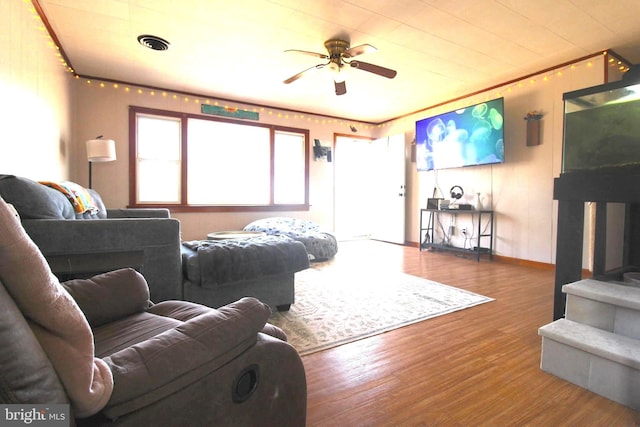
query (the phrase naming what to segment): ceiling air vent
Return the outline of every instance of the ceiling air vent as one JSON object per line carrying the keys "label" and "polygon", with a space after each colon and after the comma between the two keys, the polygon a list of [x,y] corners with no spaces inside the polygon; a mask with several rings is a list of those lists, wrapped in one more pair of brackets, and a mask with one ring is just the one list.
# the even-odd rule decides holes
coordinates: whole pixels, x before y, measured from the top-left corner
{"label": "ceiling air vent", "polygon": [[157,36],[151,35],[140,35],[137,39],[140,44],[150,49],[158,51],[163,51],[169,49],[169,42]]}

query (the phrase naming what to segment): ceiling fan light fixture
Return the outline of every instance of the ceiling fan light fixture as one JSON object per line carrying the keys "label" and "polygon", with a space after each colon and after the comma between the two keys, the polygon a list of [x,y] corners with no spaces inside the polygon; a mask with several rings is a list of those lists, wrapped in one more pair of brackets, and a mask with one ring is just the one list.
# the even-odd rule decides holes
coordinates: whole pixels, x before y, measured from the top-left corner
{"label": "ceiling fan light fixture", "polygon": [[137,37],[138,42],[143,46],[153,50],[159,51],[163,51],[168,50],[170,43],[166,40],[160,37],[152,35],[144,34]]}
{"label": "ceiling fan light fixture", "polygon": [[355,68],[384,77],[391,79],[395,77],[397,72],[389,68],[351,59],[357,56],[370,52],[374,52],[377,50],[374,46],[367,44],[358,45],[352,48],[347,40],[331,39],[326,41],[324,45],[329,55],[301,50],[289,49],[288,52],[296,52],[329,60],[326,63],[313,66],[304,70],[285,80],[284,83],[289,84],[299,79],[303,74],[314,69],[319,69],[327,67],[334,82],[336,95],[342,95],[346,93],[346,85],[345,81],[348,73],[350,78],[351,68]]}
{"label": "ceiling fan light fixture", "polygon": [[343,64],[338,65],[337,63],[331,62],[328,66],[332,79],[337,83],[345,82],[348,76],[347,67]]}

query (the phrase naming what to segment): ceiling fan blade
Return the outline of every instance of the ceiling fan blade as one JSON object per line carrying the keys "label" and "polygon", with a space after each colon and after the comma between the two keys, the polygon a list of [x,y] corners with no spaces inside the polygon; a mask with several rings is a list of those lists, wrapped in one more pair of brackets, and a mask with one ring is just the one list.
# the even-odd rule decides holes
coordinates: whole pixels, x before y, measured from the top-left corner
{"label": "ceiling fan blade", "polygon": [[344,81],[339,81],[341,82],[335,81],[334,80],[335,87],[335,91],[336,95],[341,95],[346,94],[347,90],[346,89],[346,82]]}
{"label": "ceiling fan blade", "polygon": [[392,79],[397,75],[397,71],[391,69],[376,65],[360,61],[351,61],[350,63],[351,67],[360,69],[366,71],[388,78]]}
{"label": "ceiling fan blade", "polygon": [[320,64],[313,66],[304,70],[285,80],[284,81],[285,84],[289,84],[297,80],[301,77],[307,72],[313,69],[320,69],[327,65],[328,64]]}
{"label": "ceiling fan blade", "polygon": [[352,58],[359,55],[366,53],[372,53],[377,51],[377,48],[369,44],[363,44],[358,46],[357,46],[347,49],[343,55],[344,57],[348,58]]}
{"label": "ceiling fan blade", "polygon": [[285,50],[285,52],[295,52],[320,58],[324,59],[328,59],[330,57],[329,56],[325,54],[308,51],[293,49],[288,49],[290,50]]}

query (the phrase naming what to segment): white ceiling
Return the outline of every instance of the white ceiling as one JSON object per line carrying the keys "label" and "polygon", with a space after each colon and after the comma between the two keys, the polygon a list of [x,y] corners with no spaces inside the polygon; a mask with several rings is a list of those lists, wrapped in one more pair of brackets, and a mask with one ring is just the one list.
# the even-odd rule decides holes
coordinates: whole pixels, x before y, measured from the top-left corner
{"label": "white ceiling", "polygon": [[[606,49],[611,49],[632,63],[640,63],[640,0],[241,0],[37,0],[77,74],[215,97],[375,123],[386,121],[433,105]],[[396,79],[388,79],[360,70],[351,69],[347,82],[347,95],[336,96],[328,68],[309,74],[286,86],[283,80],[324,60],[284,50],[295,49],[325,53],[324,40],[344,36],[353,46],[368,43],[379,51],[362,55],[357,59],[397,70]],[[169,50],[161,52],[148,49],[137,43],[137,35],[153,34],[171,42]]]}

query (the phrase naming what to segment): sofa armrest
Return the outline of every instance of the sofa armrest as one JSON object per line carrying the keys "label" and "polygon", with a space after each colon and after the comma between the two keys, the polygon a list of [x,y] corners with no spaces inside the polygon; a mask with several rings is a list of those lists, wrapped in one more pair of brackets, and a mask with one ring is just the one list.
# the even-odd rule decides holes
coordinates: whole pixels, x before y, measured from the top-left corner
{"label": "sofa armrest", "polygon": [[116,209],[107,209],[107,218],[111,219],[126,218],[170,218],[170,211],[165,208],[120,208]]}
{"label": "sofa armrest", "polygon": [[197,381],[203,376],[223,366],[248,349],[256,344],[258,335],[264,326],[271,312],[270,308],[255,298],[246,297],[236,302],[191,319],[175,328],[104,358],[114,376],[114,391],[104,413],[111,419],[141,408],[166,397],[192,383]]}
{"label": "sofa armrest", "polygon": [[175,218],[145,218],[141,219],[56,220],[23,220],[24,228],[46,258],[54,273],[64,280],[75,278],[86,278],[94,275],[121,268],[131,267],[141,272],[148,284],[152,301],[157,302],[172,299],[181,299],[182,293],[181,285],[182,271],[180,252],[180,222]]}

